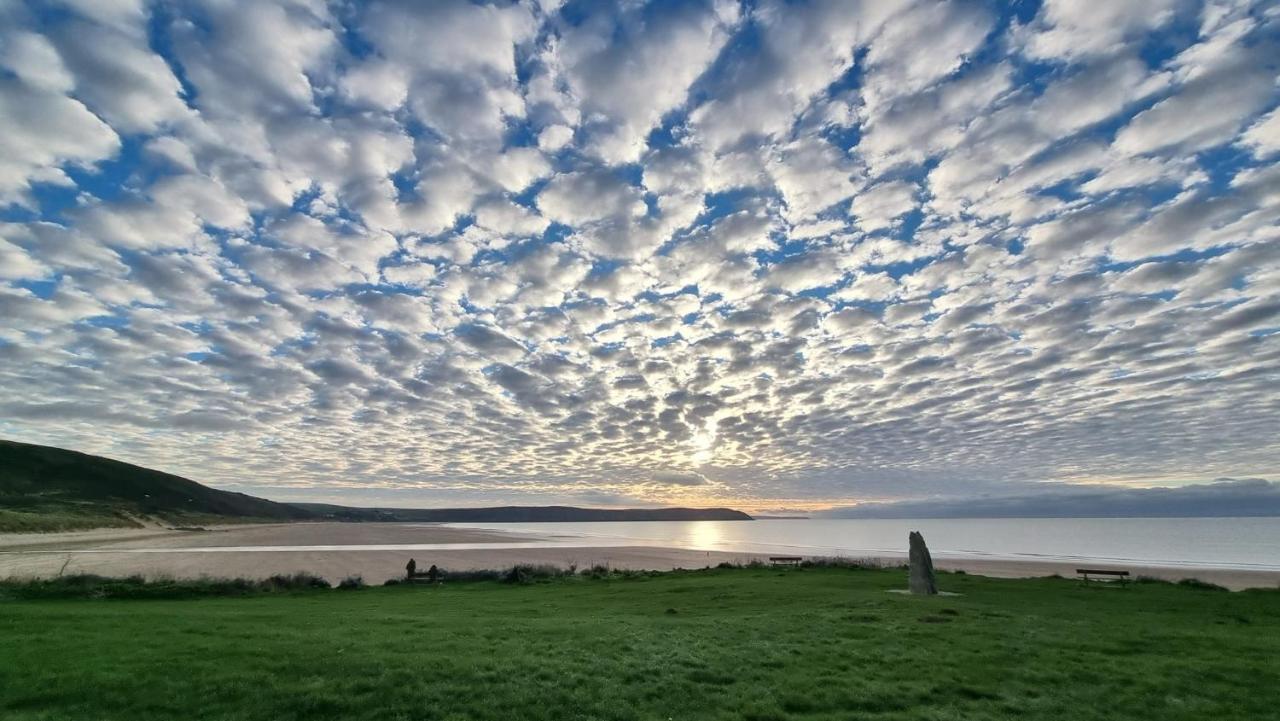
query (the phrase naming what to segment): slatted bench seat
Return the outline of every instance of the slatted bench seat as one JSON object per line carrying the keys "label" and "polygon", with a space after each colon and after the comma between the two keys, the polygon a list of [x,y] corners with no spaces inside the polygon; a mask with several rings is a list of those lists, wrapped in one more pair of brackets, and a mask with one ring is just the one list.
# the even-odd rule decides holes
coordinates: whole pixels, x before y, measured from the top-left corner
{"label": "slatted bench seat", "polygon": [[1129,571],[1105,569],[1075,569],[1078,576],[1086,583],[1091,580],[1100,581],[1117,581],[1122,583],[1128,580],[1130,574]]}

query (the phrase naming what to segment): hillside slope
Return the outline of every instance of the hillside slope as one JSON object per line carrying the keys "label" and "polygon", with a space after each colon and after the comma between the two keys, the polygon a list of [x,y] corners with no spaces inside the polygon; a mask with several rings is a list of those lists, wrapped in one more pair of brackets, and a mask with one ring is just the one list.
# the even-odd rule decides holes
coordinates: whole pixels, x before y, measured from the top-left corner
{"label": "hillside slope", "polygon": [[140,516],[161,518],[173,524],[188,525],[245,519],[278,520],[320,519],[371,522],[523,522],[752,520],[748,514],[728,508],[593,509],[562,506],[431,509],[363,508],[308,503],[279,503],[247,495],[214,489],[182,477],[102,457],[51,447],[0,440],[0,532],[55,531],[114,526],[136,526]]}
{"label": "hillside slope", "polygon": [[108,525],[131,525],[130,515],[156,516],[177,521],[202,517],[251,518],[287,520],[308,518],[312,515],[304,509],[243,494],[213,489],[182,477],[110,459],[58,448],[0,440],[0,530],[62,530]]}

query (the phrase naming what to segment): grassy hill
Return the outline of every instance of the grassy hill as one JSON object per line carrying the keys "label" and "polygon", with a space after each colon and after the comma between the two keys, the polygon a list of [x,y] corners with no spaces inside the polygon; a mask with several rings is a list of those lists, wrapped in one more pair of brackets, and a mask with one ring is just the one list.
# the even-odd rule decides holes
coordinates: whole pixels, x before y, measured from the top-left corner
{"label": "grassy hill", "polygon": [[311,519],[366,522],[507,522],[752,520],[748,514],[728,508],[593,509],[562,506],[433,509],[365,508],[306,503],[279,503],[247,495],[214,489],[182,477],[102,457],[57,448],[0,440],[0,532],[42,532],[93,528],[138,526],[137,517],[157,517],[179,526],[245,520],[288,520]]}
{"label": "grassy hill", "polygon": [[113,526],[134,526],[138,516],[160,517],[171,522],[213,522],[248,518],[282,520],[310,518],[308,510],[243,494],[214,489],[185,478],[102,457],[57,448],[0,440],[0,532],[47,531]]}

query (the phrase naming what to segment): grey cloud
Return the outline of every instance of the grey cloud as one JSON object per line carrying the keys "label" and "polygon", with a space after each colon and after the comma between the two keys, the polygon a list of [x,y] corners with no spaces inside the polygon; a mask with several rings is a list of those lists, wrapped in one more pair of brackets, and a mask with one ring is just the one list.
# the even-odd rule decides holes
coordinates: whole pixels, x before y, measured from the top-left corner
{"label": "grey cloud", "polygon": [[1212,328],[1217,332],[1255,329],[1280,325],[1280,300],[1269,302],[1249,303],[1231,310],[1221,316],[1213,323]]}
{"label": "grey cloud", "polygon": [[464,324],[457,327],[454,332],[456,337],[464,344],[481,352],[502,358],[509,357],[518,357],[525,354],[526,348],[520,342],[496,329],[478,324]]}
{"label": "grey cloud", "polygon": [[697,486],[709,483],[708,479],[700,473],[693,471],[660,471],[654,473],[652,477],[654,482],[665,485],[688,486]]}

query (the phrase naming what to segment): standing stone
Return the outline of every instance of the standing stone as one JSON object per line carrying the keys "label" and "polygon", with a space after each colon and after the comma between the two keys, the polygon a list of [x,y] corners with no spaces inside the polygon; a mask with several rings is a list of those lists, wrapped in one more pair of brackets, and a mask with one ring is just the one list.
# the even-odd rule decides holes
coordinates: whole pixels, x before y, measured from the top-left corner
{"label": "standing stone", "polygon": [[909,589],[911,593],[923,595],[934,595],[938,593],[934,569],[929,551],[922,536],[919,532],[913,531],[909,533]]}

